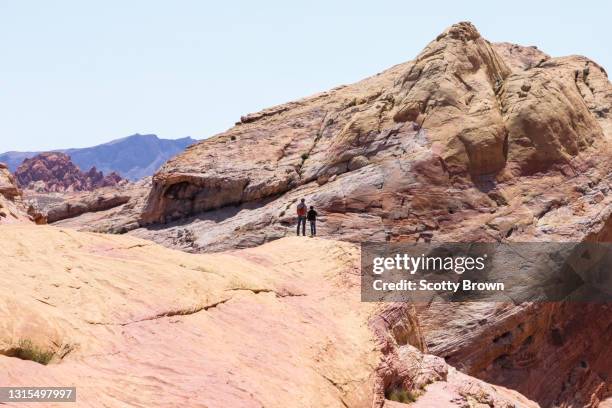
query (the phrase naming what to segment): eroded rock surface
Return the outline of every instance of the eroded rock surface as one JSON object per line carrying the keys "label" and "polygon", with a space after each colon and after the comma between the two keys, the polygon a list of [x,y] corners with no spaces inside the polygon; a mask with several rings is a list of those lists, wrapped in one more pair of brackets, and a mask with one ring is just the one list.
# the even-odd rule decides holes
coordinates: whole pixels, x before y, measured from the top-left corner
{"label": "eroded rock surface", "polygon": [[26,190],[24,194],[25,200],[32,204],[38,211],[46,216],[49,223],[53,223],[57,225],[79,228],[83,230],[116,233],[122,233],[134,228],[138,227],[137,218],[141,212],[151,185],[151,177],[132,183],[124,182],[112,187],[105,187],[90,191],[54,193],[42,193]]}
{"label": "eroded rock surface", "polygon": [[[414,241],[422,239],[438,242],[513,241],[519,242],[578,241],[612,242],[612,115],[612,89],[604,69],[583,56],[552,58],[532,47],[487,43],[470,23],[460,23],[446,30],[415,59],[360,82],[246,116],[232,129],[195,145],[165,165],[154,177],[152,191],[121,211],[88,213],[60,223],[100,231],[126,232],[192,253],[251,247],[294,234],[294,207],[301,197],[320,211],[319,235],[349,241]],[[382,357],[369,386],[376,390],[369,394],[380,407],[387,393],[418,390],[423,381],[406,367],[419,360],[435,380],[415,403],[425,406],[505,406],[482,393],[462,383],[483,380],[517,390],[542,406],[604,406],[610,402],[610,374],[611,314],[608,307],[553,304],[509,305],[473,303],[400,310],[376,310],[360,304],[370,313],[368,323]],[[390,335],[396,325],[404,328],[401,336]],[[505,394],[502,387],[495,387],[495,395]],[[530,406],[523,400],[515,406]],[[304,257],[289,251],[287,256]],[[261,248],[275,248],[273,242]],[[375,316],[387,316],[382,323]]]}
{"label": "eroded rock surface", "polygon": [[17,197],[21,195],[21,192],[16,183],[13,175],[9,171],[6,165],[0,162],[0,194],[6,198],[9,199]]}
{"label": "eroded rock surface", "polygon": [[[579,56],[553,58],[532,47],[488,43],[469,22],[454,25],[429,44],[414,61],[401,64],[363,81],[243,117],[240,123],[226,132],[196,144],[166,164],[153,178],[153,187],[141,216],[134,214],[135,224],[146,226],[132,233],[172,247],[201,252],[252,246],[292,234],[296,201],[305,197],[320,213],[320,234],[349,241],[401,241],[458,239],[465,240],[505,239],[519,230],[529,230],[533,238],[546,240],[550,234],[563,231],[568,240],[584,234],[590,223],[602,222],[609,213],[612,122],[612,87],[604,70],[594,62]],[[576,225],[565,221],[581,218],[587,223]]]}
{"label": "eroded rock surface", "polygon": [[294,233],[295,205],[303,197],[320,212],[319,234],[348,241],[485,240],[508,239],[517,232],[527,232],[531,239],[581,239],[591,227],[609,218],[612,126],[612,87],[603,68],[583,56],[552,58],[536,48],[503,43],[490,45],[469,22],[454,25],[429,44],[417,58],[362,81],[243,117],[233,129],[194,145],[167,163],[153,178],[153,187],[121,212],[109,218],[87,215],[71,219],[69,225],[95,231],[128,232],[168,246],[198,253],[253,246]]}
{"label": "eroded rock surface", "polygon": [[518,393],[471,378],[447,366],[442,359],[423,353],[425,349],[412,308],[359,302],[359,248],[351,244],[317,239],[286,238],[252,249],[209,255],[192,255],[163,248],[150,242],[126,236],[99,235],[52,227],[3,227],[0,236],[0,256],[7,261],[0,271],[0,280],[4,289],[0,298],[0,380],[5,387],[37,384],[77,387],[79,406],[216,407],[381,407],[397,387],[407,387],[425,407],[429,401],[453,400],[453,406],[464,406],[476,398],[489,403],[490,407],[531,407],[536,406]]}
{"label": "eroded rock surface", "polygon": [[32,209],[28,215],[28,209],[22,199],[22,192],[17,185],[14,176],[9,172],[8,167],[4,164],[0,162],[0,224],[25,223],[29,223],[35,221],[38,223],[44,223],[43,217]]}
{"label": "eroded rock surface", "polygon": [[[248,117],[230,131],[200,143],[167,164],[154,178],[154,187],[142,221],[165,225],[134,230],[133,234],[193,252],[252,246],[293,233],[295,204],[302,196],[321,213],[320,234],[350,241],[510,241],[612,241],[612,116],[612,89],[605,71],[594,62],[579,56],[552,58],[535,49],[505,44],[491,45],[470,25],[462,23],[451,27],[428,46],[413,62],[399,65],[372,78]],[[518,390],[543,406],[596,406],[610,396],[609,361],[612,320],[609,307],[569,305],[447,305],[419,311],[425,342],[434,354],[448,358],[448,363],[464,373]]]}

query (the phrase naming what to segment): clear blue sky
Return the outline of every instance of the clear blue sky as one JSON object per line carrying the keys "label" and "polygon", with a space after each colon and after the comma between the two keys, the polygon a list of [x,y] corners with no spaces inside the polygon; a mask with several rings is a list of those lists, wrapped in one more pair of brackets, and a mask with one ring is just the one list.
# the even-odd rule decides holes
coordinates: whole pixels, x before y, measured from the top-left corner
{"label": "clear blue sky", "polygon": [[552,55],[584,54],[612,70],[612,56],[610,52],[612,6],[606,1],[534,1],[495,2],[473,1],[310,1],[100,0],[0,0],[0,152],[11,150],[39,150],[93,145],[135,133],[153,133],[166,138],[191,137],[204,138],[227,129],[243,114],[361,79],[395,64],[411,59],[445,27],[462,20],[472,20],[484,36],[493,41],[508,41],[526,45],[535,45]]}

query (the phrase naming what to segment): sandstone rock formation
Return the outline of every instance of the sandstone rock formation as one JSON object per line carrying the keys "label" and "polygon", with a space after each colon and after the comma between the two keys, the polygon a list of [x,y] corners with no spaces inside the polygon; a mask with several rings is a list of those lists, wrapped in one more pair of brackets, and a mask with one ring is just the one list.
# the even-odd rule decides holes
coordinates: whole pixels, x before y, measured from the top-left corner
{"label": "sandstone rock formation", "polygon": [[38,193],[27,189],[24,194],[25,200],[40,212],[46,216],[49,223],[54,223],[58,225],[69,226],[83,229],[88,228],[92,231],[119,233],[125,232],[138,226],[133,217],[141,212],[151,185],[151,178],[149,177],[136,182],[123,182],[113,187],[104,187],[91,191],[87,191],[60,193]]}
{"label": "sandstone rock formation", "polygon": [[[52,227],[3,227],[0,237],[0,257],[10,260],[0,271],[3,288],[0,301],[0,382],[5,386],[76,386],[79,406],[214,407],[383,407],[404,407],[384,399],[404,394],[417,401],[414,406],[443,406],[536,407],[534,403],[515,392],[474,379],[446,365],[443,359],[427,354],[412,307],[359,302],[358,246],[326,240],[287,238],[257,248],[212,255],[191,255],[159,247],[155,244],[131,237],[93,234]],[[397,390],[407,385],[410,392]]]}
{"label": "sandstone rock formation", "polygon": [[7,166],[0,162],[0,195],[4,196],[5,198],[10,199],[20,196],[21,192],[17,186],[14,178],[12,174],[8,170]]}
{"label": "sandstone rock formation", "polygon": [[[118,232],[135,229],[132,233],[184,251],[202,252],[252,246],[293,234],[295,204],[301,197],[316,206],[321,216],[320,234],[349,241],[480,240],[507,239],[518,231],[528,230],[530,236],[546,241],[558,232],[567,240],[579,239],[594,225],[608,218],[612,127],[612,88],[602,67],[583,57],[552,58],[537,49],[505,43],[489,44],[470,23],[460,23],[446,30],[415,59],[360,82],[246,116],[233,129],[194,145],[166,164],[154,178],[152,192],[131,208],[127,208],[111,222],[86,215],[69,222],[89,230]],[[585,220],[576,227],[569,219]]]}
{"label": "sandstone rock formation", "polygon": [[[578,239],[609,216],[612,121],[612,87],[603,68],[583,56],[553,58],[532,47],[488,43],[470,23],[459,23],[446,30],[415,59],[357,83],[246,116],[231,130],[196,144],[166,164],[153,178],[153,187],[143,214],[132,214],[133,225],[144,225],[132,233],[170,246],[198,252],[253,246],[293,233],[295,202],[303,197],[321,213],[320,233],[326,236],[351,241],[479,240],[508,239],[517,231],[528,231],[532,239],[547,240],[557,233],[567,240]],[[576,224],[569,219],[585,220]]]}
{"label": "sandstone rock formation", "polygon": [[71,161],[69,156],[65,154],[57,152],[51,152],[47,153],[42,153],[34,157],[25,160],[18,168],[15,173],[17,181],[21,187],[41,192],[90,191],[98,188],[117,185],[122,180],[120,176],[114,172],[106,176],[101,172],[97,171],[95,167],[84,173]]}
{"label": "sandstone rock formation", "polygon": [[[126,232],[190,252],[209,252],[256,246],[294,233],[294,206],[303,197],[320,212],[320,235],[347,241],[427,241],[438,242],[512,241],[521,242],[574,241],[612,242],[612,87],[603,68],[581,56],[553,58],[532,47],[487,43],[470,23],[460,23],[446,30],[415,59],[360,82],[246,116],[230,130],[192,146],[185,153],[168,162],[154,177],[151,193],[115,209],[64,220],[60,224],[97,231]],[[466,393],[463,381],[488,382],[517,390],[543,407],[603,406],[610,403],[610,345],[612,341],[612,314],[609,306],[552,303],[519,305],[470,303],[377,309],[360,304],[347,309],[360,314],[364,307],[380,354],[370,386],[376,390],[364,400],[344,401],[347,406],[359,406],[370,397],[380,406],[383,394],[418,392],[420,384],[437,378],[416,401],[417,406],[500,406],[491,400],[506,392],[497,386],[490,396]],[[297,269],[309,256],[276,246],[291,240],[281,240],[256,249],[237,252],[262,261],[266,255],[287,256],[286,263]],[[409,368],[416,360],[430,375],[422,381]],[[316,258],[333,249],[320,247]],[[515,406],[529,406],[530,402],[514,400]],[[332,378],[333,384],[346,384],[345,379]],[[321,272],[311,264],[309,274]]]}
{"label": "sandstone rock formation", "polygon": [[13,176],[9,171],[7,166],[0,162],[0,224],[23,223],[28,223],[35,221],[38,223],[44,223],[44,219],[37,213],[33,209],[29,211],[22,200],[22,192],[18,187]]}

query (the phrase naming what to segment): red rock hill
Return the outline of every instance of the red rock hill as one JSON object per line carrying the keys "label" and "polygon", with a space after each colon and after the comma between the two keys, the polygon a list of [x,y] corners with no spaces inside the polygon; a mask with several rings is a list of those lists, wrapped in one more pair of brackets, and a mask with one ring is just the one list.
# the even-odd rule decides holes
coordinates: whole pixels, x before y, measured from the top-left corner
{"label": "red rock hill", "polygon": [[40,154],[24,161],[18,168],[15,173],[18,184],[23,188],[52,192],[77,191],[90,191],[98,188],[117,185],[123,179],[118,174],[114,172],[105,176],[102,172],[93,167],[87,172],[82,172],[71,160],[69,156],[63,153],[55,152],[49,152]]}

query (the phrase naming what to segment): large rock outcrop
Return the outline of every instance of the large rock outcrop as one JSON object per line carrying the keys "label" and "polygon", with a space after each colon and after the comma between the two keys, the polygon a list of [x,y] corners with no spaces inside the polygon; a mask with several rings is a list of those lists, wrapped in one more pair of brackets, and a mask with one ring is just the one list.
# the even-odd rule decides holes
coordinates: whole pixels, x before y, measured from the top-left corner
{"label": "large rock outcrop", "polygon": [[177,248],[198,252],[253,246],[291,234],[295,202],[303,197],[321,213],[320,233],[348,241],[399,241],[460,239],[465,240],[505,239],[518,230],[529,230],[532,236],[545,240],[551,232],[563,230],[568,240],[588,233],[589,222],[567,228],[568,218],[597,217],[591,223],[603,222],[608,212],[612,125],[612,87],[603,68],[583,57],[552,58],[535,48],[502,43],[489,44],[470,23],[458,23],[441,34],[416,58],[363,81],[243,117],[233,129],[194,145],[167,163],[154,177],[151,193],[111,222],[83,217],[69,222],[94,231],[123,231],[135,229],[134,234]]}
{"label": "large rock outcrop", "polygon": [[0,280],[4,288],[0,297],[0,381],[5,386],[76,386],[79,406],[216,407],[383,407],[386,397],[408,396],[417,401],[415,406],[431,406],[432,401],[446,401],[448,406],[467,406],[478,401],[497,408],[537,406],[518,393],[474,379],[446,365],[442,359],[426,354],[413,308],[359,302],[358,246],[326,240],[289,238],[254,249],[211,255],[192,255],[174,251],[131,237],[83,233],[51,227],[5,227],[0,235],[0,257],[12,260],[0,270]]}
{"label": "large rock outcrop", "polygon": [[[153,187],[142,214],[132,213],[131,226],[143,225],[132,233],[171,246],[198,252],[252,246],[293,233],[295,202],[303,197],[321,213],[321,234],[350,241],[412,241],[420,239],[505,239],[519,229],[529,229],[532,236],[544,240],[551,232],[564,230],[568,240],[587,232],[589,223],[566,229],[557,216],[581,218],[586,213],[598,218],[592,223],[603,222],[608,212],[612,125],[612,87],[603,68],[584,57],[552,58],[533,47],[488,43],[469,22],[454,25],[429,44],[417,58],[362,81],[244,117],[234,128],[190,147],[186,152],[169,161],[153,178]],[[180,238],[186,235],[192,238],[190,243]]]}
{"label": "large rock outcrop", "polygon": [[0,195],[4,196],[5,198],[10,199],[21,196],[21,192],[16,183],[13,175],[9,172],[8,167],[4,164],[0,162]]}
{"label": "large rock outcrop", "polygon": [[37,213],[33,208],[28,209],[22,199],[22,192],[17,185],[14,176],[9,172],[8,167],[4,164],[0,162],[0,224],[26,223],[30,223],[34,221],[38,223],[44,223],[45,221],[41,214]]}
{"label": "large rock outcrop", "polygon": [[111,187],[104,187],[91,191],[87,191],[56,193],[42,193],[29,190],[24,191],[24,199],[40,212],[46,216],[49,223],[73,227],[82,228],[84,224],[90,225],[92,230],[103,232],[121,233],[138,226],[133,216],[140,213],[145,203],[145,198],[150,190],[151,178],[149,177],[136,182],[124,182]]}
{"label": "large rock outcrop", "polygon": [[82,172],[71,160],[69,156],[63,153],[55,152],[42,153],[34,157],[26,159],[16,170],[15,175],[18,183],[21,187],[34,190],[40,192],[54,192],[89,191],[103,187],[114,186],[121,182],[122,178],[117,174],[113,172],[105,176],[94,167],[86,172]]}
{"label": "large rock outcrop", "polygon": [[[233,129],[195,145],[165,165],[156,175],[143,212],[131,211],[133,234],[190,252],[211,252],[232,248],[251,247],[294,234],[294,206],[301,197],[320,212],[319,234],[347,241],[403,241],[464,242],[487,241],[546,242],[612,241],[612,87],[603,68],[583,57],[552,58],[534,48],[505,44],[489,44],[470,23],[460,23],[446,30],[415,59],[360,82],[244,117]],[[477,303],[469,304],[439,304],[397,314],[418,319],[422,340],[406,342],[443,358],[462,375],[471,375],[486,381],[513,388],[544,407],[598,406],[610,397],[610,352],[612,320],[609,306],[560,304],[518,305]],[[380,371],[378,393],[408,388],[401,364],[393,357]],[[105,223],[80,216],[67,222],[97,231]],[[391,356],[410,352],[387,347]],[[429,406],[444,406],[437,398]]]}

